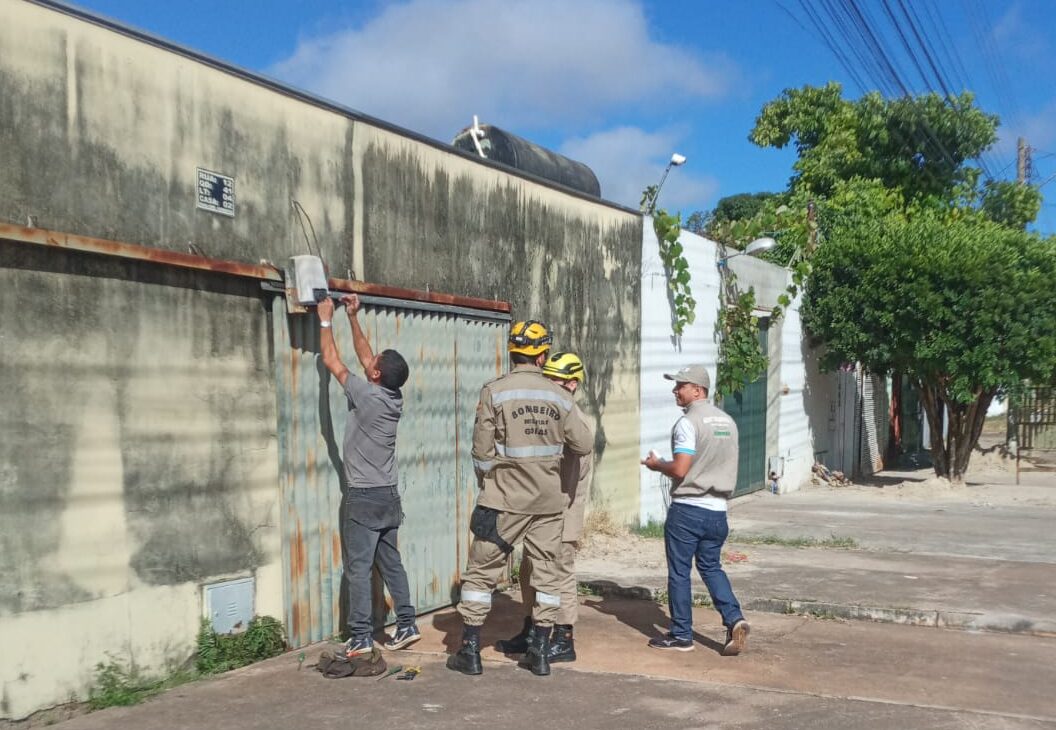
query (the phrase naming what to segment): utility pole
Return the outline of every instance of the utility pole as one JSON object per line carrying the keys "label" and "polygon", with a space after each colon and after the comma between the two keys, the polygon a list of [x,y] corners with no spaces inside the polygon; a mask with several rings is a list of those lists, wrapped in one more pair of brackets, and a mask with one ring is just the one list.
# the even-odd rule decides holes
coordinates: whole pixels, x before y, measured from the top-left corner
{"label": "utility pole", "polygon": [[1032,174],[1031,148],[1023,137],[1019,137],[1017,141],[1017,182],[1023,184],[1029,182]]}

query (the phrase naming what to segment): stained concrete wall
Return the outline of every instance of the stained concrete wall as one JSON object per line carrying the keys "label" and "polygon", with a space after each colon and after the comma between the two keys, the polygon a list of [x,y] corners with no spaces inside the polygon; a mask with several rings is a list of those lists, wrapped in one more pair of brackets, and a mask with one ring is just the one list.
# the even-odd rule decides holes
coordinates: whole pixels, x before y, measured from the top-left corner
{"label": "stained concrete wall", "polygon": [[[670,429],[681,413],[673,401],[672,384],[661,376],[691,363],[704,363],[715,383],[718,350],[715,330],[719,308],[720,273],[717,265],[720,255],[717,243],[683,230],[679,239],[690,267],[692,293],[696,300],[695,321],[686,327],[680,339],[672,335],[668,289],[655,233],[648,219],[643,232],[642,278],[641,425],[640,437],[642,455],[654,448],[663,455],[670,455]],[[814,450],[826,439],[831,396],[830,376],[817,371],[816,357],[801,329],[797,299],[782,318],[769,326],[768,338],[769,350],[766,455],[783,457],[785,468],[779,485],[782,491],[796,490],[809,480]],[[741,256],[729,260],[728,265],[736,273],[740,289],[754,288],[760,314],[773,307],[790,282],[790,272],[764,261]],[[664,520],[666,479],[644,468],[640,470],[641,507],[638,518],[640,524]]]}
{"label": "stained concrete wall", "polygon": [[[637,516],[639,306],[642,219],[632,211],[575,196],[321,102],[66,13],[20,0],[0,2],[0,220],[251,263],[306,253],[305,228],[335,274],[385,284],[509,300],[516,316],[549,320],[558,347],[581,351],[589,377],[581,401],[598,425],[594,501],[625,522]],[[201,611],[200,583],[234,575],[257,576],[256,612],[283,615],[278,534],[274,393],[267,322],[258,290],[210,277],[5,244],[0,252],[0,376],[7,394],[0,436],[0,490],[3,533],[0,639],[6,648],[0,661],[0,717],[18,717],[85,692],[94,665],[109,648],[149,672],[187,658]],[[195,209],[197,166],[235,178],[236,215],[232,218]]]}
{"label": "stained concrete wall", "polygon": [[266,325],[258,287],[208,274],[194,275],[155,267],[0,242],[0,389],[6,394],[0,422],[0,640],[5,648],[0,666],[0,716],[17,718],[71,696],[82,696],[95,665],[111,651],[116,659],[150,668],[181,661],[190,654],[201,611],[200,584],[226,576],[255,576],[259,612],[282,615],[282,600],[276,484],[275,406]]}

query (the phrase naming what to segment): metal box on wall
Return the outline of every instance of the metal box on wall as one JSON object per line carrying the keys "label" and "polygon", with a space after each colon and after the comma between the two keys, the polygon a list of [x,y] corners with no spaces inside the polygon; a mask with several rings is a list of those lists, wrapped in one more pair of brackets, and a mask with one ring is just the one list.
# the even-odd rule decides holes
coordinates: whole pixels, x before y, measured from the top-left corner
{"label": "metal box on wall", "polygon": [[203,586],[203,596],[205,615],[210,620],[213,631],[219,634],[237,633],[246,629],[254,614],[255,578],[247,577]]}

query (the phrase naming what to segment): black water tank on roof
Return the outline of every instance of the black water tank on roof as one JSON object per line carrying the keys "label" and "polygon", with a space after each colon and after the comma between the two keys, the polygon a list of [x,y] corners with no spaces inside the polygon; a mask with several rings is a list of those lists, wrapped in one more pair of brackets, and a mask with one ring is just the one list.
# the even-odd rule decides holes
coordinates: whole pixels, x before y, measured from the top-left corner
{"label": "black water tank on roof", "polygon": [[[576,190],[595,197],[600,197],[600,185],[592,170],[587,165],[553,152],[522,138],[491,125],[479,125],[484,135],[478,138],[485,156],[489,159]],[[474,144],[472,128],[468,127],[458,134],[451,144],[456,148],[479,156],[478,150]]]}

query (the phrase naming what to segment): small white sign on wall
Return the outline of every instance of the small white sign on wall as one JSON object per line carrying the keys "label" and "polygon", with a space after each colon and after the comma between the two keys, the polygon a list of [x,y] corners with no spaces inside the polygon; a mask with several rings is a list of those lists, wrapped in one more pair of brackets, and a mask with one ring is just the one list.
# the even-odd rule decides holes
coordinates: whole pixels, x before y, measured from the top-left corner
{"label": "small white sign on wall", "polygon": [[199,167],[197,171],[197,208],[232,217],[235,217],[235,203],[234,178]]}

